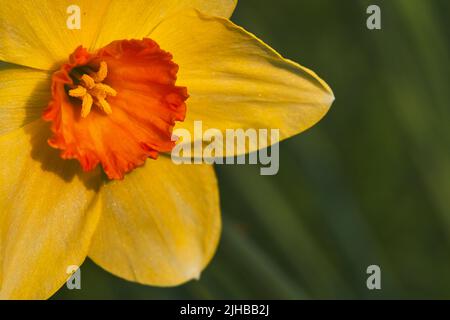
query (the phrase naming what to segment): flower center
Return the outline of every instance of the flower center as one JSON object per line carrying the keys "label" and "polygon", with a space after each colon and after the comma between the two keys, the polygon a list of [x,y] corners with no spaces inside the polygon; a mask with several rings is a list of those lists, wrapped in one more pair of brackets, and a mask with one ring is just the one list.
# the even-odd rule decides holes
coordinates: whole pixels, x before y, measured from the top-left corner
{"label": "flower center", "polygon": [[60,155],[63,159],[77,159],[85,171],[91,170],[100,164],[109,179],[122,179],[125,174],[144,164],[148,158],[156,159],[160,153],[169,153],[176,143],[172,139],[172,132],[176,122],[184,120],[186,115],[187,88],[176,85],[178,68],[171,54],[161,49],[155,41],[145,38],[141,40],[117,40],[92,53],[80,46],[71,54],[68,62],[52,75],[52,98],[43,114],[43,119],[50,122],[53,135],[48,141],[50,146],[61,150]]}
{"label": "flower center", "polygon": [[[69,90],[68,94],[71,96],[82,100],[81,117],[86,118],[90,112],[93,104],[100,108],[103,112],[109,115],[112,111],[111,107],[106,100],[108,96],[116,96],[117,92],[110,86],[102,83],[107,76],[108,70],[107,63],[101,60],[99,70],[96,72],[91,71],[89,67],[79,68],[74,68],[69,75],[74,79],[74,83],[78,83],[77,87]],[[81,74],[79,73],[84,71],[87,73]]]}

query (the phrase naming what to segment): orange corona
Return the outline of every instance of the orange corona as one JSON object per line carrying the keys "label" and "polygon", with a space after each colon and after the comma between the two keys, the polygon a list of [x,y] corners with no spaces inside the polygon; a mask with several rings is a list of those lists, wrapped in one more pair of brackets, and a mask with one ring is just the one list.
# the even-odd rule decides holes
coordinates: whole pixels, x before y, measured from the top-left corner
{"label": "orange corona", "polygon": [[113,42],[92,54],[82,47],[78,47],[70,57],[69,62],[63,65],[52,77],[52,99],[43,114],[44,120],[52,122],[51,127],[53,135],[48,141],[51,146],[61,150],[61,157],[65,159],[77,159],[85,171],[93,170],[100,163],[109,179],[122,179],[126,173],[143,164],[148,157],[156,159],[160,152],[170,152],[174,146],[171,136],[176,121],[183,121],[186,114],[187,89],[176,85],[178,66],[174,62],[171,54],[162,50],[151,38],[142,40],[122,40]]}

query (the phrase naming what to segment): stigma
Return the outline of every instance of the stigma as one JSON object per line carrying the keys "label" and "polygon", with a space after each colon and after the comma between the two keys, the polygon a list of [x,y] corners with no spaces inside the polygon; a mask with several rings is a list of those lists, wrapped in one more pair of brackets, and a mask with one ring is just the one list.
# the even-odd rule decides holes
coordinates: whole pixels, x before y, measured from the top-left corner
{"label": "stigma", "polygon": [[89,72],[81,75],[74,73],[78,78],[78,85],[73,89],[69,90],[68,94],[72,97],[78,98],[82,101],[81,114],[81,118],[86,118],[89,114],[93,105],[97,106],[103,112],[108,115],[112,113],[111,105],[107,101],[107,96],[116,96],[117,92],[107,84],[101,83],[106,79],[108,72],[107,62],[101,60],[99,70],[96,72],[89,71]]}

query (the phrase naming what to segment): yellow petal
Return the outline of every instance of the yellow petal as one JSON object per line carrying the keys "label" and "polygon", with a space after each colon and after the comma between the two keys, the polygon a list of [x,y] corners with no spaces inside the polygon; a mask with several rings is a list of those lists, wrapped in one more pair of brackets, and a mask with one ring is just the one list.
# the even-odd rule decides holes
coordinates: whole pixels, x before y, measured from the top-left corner
{"label": "yellow petal", "polygon": [[[109,0],[40,0],[36,1],[3,1],[0,7],[0,60],[45,70],[52,70],[66,60],[76,47],[82,45],[89,48],[94,41]],[[69,29],[67,23],[73,12],[67,13],[68,8],[73,5],[79,6],[81,20],[80,29]]]}
{"label": "yellow petal", "polygon": [[50,89],[50,74],[46,72],[4,63],[0,63],[0,136],[6,133],[19,128],[40,117],[43,110],[49,101],[51,96]]}
{"label": "yellow petal", "polygon": [[[211,14],[227,17],[231,15],[236,4],[236,0],[132,0],[40,0],[38,1],[3,1],[0,7],[0,60],[13,63],[45,70],[52,70],[65,61],[75,48],[81,45],[92,50],[98,49],[114,40],[145,37],[163,18],[171,15],[180,10],[190,7],[199,9]],[[80,29],[69,29],[68,24],[73,21],[71,17],[77,13],[68,8],[76,4],[80,9]]]}
{"label": "yellow petal", "polygon": [[123,181],[110,181],[101,190],[102,205],[103,209],[98,228],[94,236],[89,256],[98,264],[108,271],[125,279],[150,285],[165,286],[177,285],[199,276],[215,252],[219,237],[221,225],[217,184],[213,167],[208,165],[175,165],[165,155],[156,160],[147,160],[145,166],[137,169],[127,175]]}
{"label": "yellow petal", "polygon": [[57,151],[50,148],[46,142],[48,131],[47,125],[38,120],[22,128],[0,137],[0,217],[0,299],[41,299],[50,297],[68,278],[67,269],[69,265],[81,265],[86,256],[90,241],[100,215],[99,204],[95,199],[99,178],[96,174],[79,174],[79,166],[76,162],[59,159]]}
{"label": "yellow petal", "polygon": [[189,8],[194,8],[211,15],[229,18],[231,16],[237,3],[237,0],[138,0],[125,1],[121,0],[111,1],[106,14],[102,20],[102,26],[98,36],[94,47],[99,48],[109,43],[114,40],[135,38],[138,39],[146,36],[164,19]]}
{"label": "yellow petal", "polygon": [[[177,84],[187,87],[190,95],[186,120],[175,128],[187,128],[192,134],[194,121],[199,120],[203,121],[203,131],[211,128],[226,129],[271,128],[280,130],[280,140],[302,132],[315,124],[325,115],[334,99],[333,93],[327,84],[313,72],[291,61],[284,59],[272,49],[249,33],[225,19],[207,16],[198,12],[189,12],[163,21],[150,36],[158,42],[162,48],[172,53],[175,61],[180,67]],[[246,148],[246,153],[264,147],[263,140],[259,146],[251,145]],[[234,155],[224,152],[228,156]]]}

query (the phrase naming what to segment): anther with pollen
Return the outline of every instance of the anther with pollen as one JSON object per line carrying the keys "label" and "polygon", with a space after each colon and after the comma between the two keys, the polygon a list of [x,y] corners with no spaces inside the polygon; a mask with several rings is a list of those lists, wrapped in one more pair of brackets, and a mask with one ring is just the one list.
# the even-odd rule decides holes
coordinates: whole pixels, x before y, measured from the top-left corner
{"label": "anther with pollen", "polygon": [[101,61],[99,70],[96,72],[84,73],[79,79],[79,85],[75,88],[68,91],[69,95],[82,100],[81,117],[86,118],[90,112],[93,104],[100,108],[100,109],[107,114],[112,114],[112,108],[106,100],[108,96],[116,96],[117,92],[111,87],[103,83],[102,83],[107,76],[107,65],[105,61]]}

